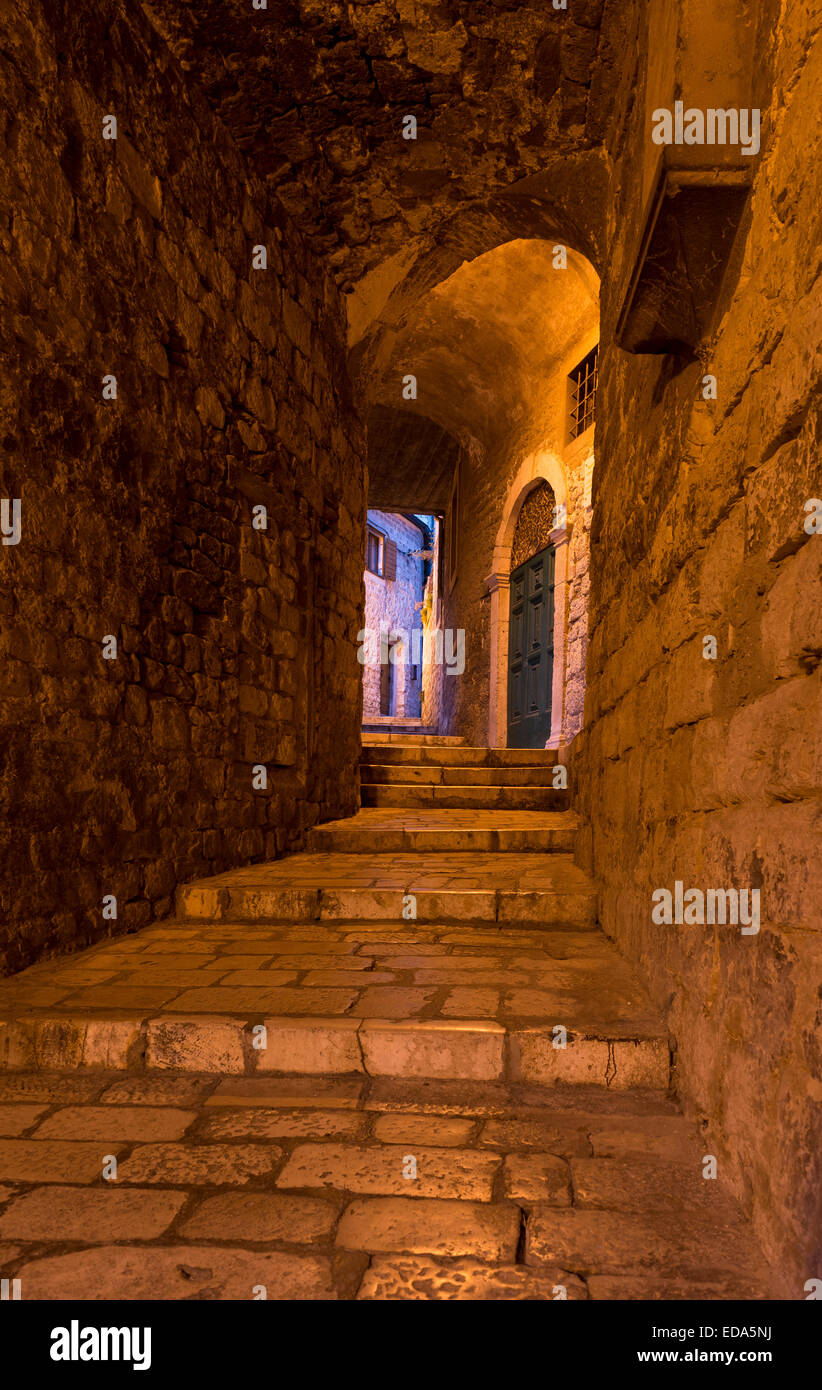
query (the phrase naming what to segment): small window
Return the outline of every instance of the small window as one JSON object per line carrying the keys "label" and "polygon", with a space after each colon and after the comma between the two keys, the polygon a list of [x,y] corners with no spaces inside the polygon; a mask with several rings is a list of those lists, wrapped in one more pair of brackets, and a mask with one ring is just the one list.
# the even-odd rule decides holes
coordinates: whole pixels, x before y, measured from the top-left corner
{"label": "small window", "polygon": [[598,375],[598,344],[578,365],[569,375],[569,417],[570,439],[576,439],[594,424]]}
{"label": "small window", "polygon": [[381,578],[384,574],[384,535],[369,525],[367,532],[366,565],[367,570]]}

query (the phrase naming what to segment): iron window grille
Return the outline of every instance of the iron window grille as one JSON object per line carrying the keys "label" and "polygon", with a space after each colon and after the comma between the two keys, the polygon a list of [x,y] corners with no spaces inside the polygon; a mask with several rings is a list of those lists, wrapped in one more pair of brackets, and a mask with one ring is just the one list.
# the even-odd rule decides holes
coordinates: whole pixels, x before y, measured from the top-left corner
{"label": "iron window grille", "polygon": [[570,397],[570,439],[576,439],[595,423],[596,396],[598,381],[598,344],[569,375]]}

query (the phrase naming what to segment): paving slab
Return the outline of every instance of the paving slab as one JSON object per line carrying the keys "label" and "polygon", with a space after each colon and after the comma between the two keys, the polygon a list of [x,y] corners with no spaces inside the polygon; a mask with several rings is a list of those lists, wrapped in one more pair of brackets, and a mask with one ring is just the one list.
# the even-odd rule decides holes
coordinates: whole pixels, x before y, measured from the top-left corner
{"label": "paving slab", "polygon": [[[772,1277],[732,1196],[720,1183],[700,1177],[702,1142],[669,1097],[652,1092],[605,1092],[600,1086],[558,1091],[499,1082],[360,1077],[121,1076],[106,1072],[89,1100],[62,1105],[53,1077],[25,1139],[0,1141],[0,1255],[5,1277],[21,1277],[24,1298],[254,1298],[263,1285],[269,1298],[548,1300],[766,1297],[774,1292]],[[165,1142],[133,1137],[140,1116],[146,1124],[186,1121],[182,1138]],[[631,1144],[617,1157],[595,1157],[594,1140],[608,1131]],[[89,1133],[127,1135],[116,1142],[54,1139],[53,1132]],[[653,1140],[659,1131],[676,1150],[676,1159],[660,1158]],[[119,1158],[115,1180],[103,1180],[103,1159],[113,1153]],[[185,1097],[187,1108],[155,1103]],[[32,1101],[7,1102],[27,1111]],[[21,1097],[37,1088],[20,1084]]]}

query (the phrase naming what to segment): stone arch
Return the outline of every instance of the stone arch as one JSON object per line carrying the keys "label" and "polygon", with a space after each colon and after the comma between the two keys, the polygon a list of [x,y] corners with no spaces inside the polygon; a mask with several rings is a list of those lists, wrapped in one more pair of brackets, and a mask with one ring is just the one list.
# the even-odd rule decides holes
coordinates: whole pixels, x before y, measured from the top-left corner
{"label": "stone arch", "polygon": [[556,501],[552,487],[545,478],[536,482],[522,500],[514,529],[510,564],[512,572],[551,543],[550,534],[556,527]]}
{"label": "stone arch", "polygon": [[[446,626],[478,632],[474,656],[458,688],[449,687],[449,705],[443,716],[450,732],[466,733],[475,744],[489,741],[499,747],[507,741],[507,690],[499,689],[505,642],[488,622],[490,608],[507,623],[510,548],[523,497],[541,477],[553,488],[556,501],[571,511],[577,505],[579,448],[569,437],[567,374],[599,337],[599,279],[591,261],[557,233],[567,254],[557,261],[555,244],[544,235],[508,239],[485,251],[465,240],[461,249],[472,256],[406,308],[402,322],[389,326],[384,312],[375,330],[380,347],[368,370],[369,475],[382,497],[390,487],[392,505],[447,510],[455,470],[464,468],[476,486],[477,511],[460,522],[476,560],[469,589],[464,581],[443,595]],[[563,630],[555,634],[557,695],[550,701],[558,719],[564,718],[562,673],[577,652]],[[419,392],[412,402],[399,397],[398,385],[411,362]],[[567,579],[574,566],[560,553],[559,613],[565,616]],[[391,447],[397,426],[409,435],[413,428],[415,445],[411,453]],[[458,459],[448,468],[441,441],[453,439]],[[551,731],[552,744],[571,731],[556,725]],[[506,589],[489,602],[490,594],[502,583]]]}
{"label": "stone arch", "polygon": [[[518,520],[527,497],[542,483],[547,483],[554,495],[555,506],[561,517],[565,517],[568,495],[565,470],[561,459],[551,451],[541,449],[524,460],[506,496],[494,547],[492,573],[486,578],[486,589],[490,596],[490,687],[488,741],[490,747],[504,747],[507,735],[509,612],[513,544]],[[549,541],[555,548],[554,664],[552,686],[552,721],[547,747],[556,749],[562,741],[564,704],[565,650],[567,623],[567,569],[569,528],[565,519],[550,532]]]}
{"label": "stone arch", "polygon": [[[584,151],[553,162],[546,169],[494,198],[490,204],[463,207],[442,226],[433,245],[425,236],[374,267],[353,289],[348,300],[349,334],[349,371],[366,394],[397,333],[407,323],[421,299],[465,263],[515,239],[537,239],[564,244],[590,267],[592,289],[604,264],[607,235],[607,212],[611,199],[611,163],[603,151]],[[579,188],[586,189],[585,203],[580,203]]]}

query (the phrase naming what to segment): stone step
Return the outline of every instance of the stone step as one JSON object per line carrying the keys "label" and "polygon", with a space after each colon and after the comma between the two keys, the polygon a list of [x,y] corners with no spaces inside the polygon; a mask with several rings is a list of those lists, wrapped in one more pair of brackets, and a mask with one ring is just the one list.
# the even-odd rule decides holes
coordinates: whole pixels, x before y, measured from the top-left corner
{"label": "stone step", "polygon": [[318,852],[379,853],[442,852],[573,852],[578,825],[577,815],[571,812],[440,810],[417,814],[381,808],[365,808],[352,817],[315,826],[308,832],[306,849]]}
{"label": "stone step", "polygon": [[397,929],[397,924],[273,925],[252,930],[233,923],[207,924],[195,932],[182,920],[96,947],[71,960],[35,967],[0,987],[0,1065],[5,1069],[71,1070],[105,1067],[129,1071],[164,1070],[251,1075],[277,1073],[310,1075],[362,1073],[395,1078],[525,1082],[534,1085],[601,1085],[616,1090],[640,1087],[665,1090],[669,1082],[669,1044],[666,1029],[611,943],[600,933],[552,932],[471,926]]}
{"label": "stone step", "polygon": [[432,734],[410,734],[363,729],[363,746],[379,746],[388,745],[392,747],[408,748],[423,747],[427,748],[456,747],[464,744],[464,738],[460,736]]}
{"label": "stone step", "polygon": [[361,785],[409,785],[544,787],[554,787],[555,770],[551,765],[520,767],[437,766],[427,763],[387,764],[365,763],[360,767]]}
{"label": "stone step", "polygon": [[601,932],[542,930],[524,925],[372,922],[245,924],[222,920],[195,925],[180,919],[102,943],[70,959],[39,965],[0,985],[0,1064],[7,1070],[96,1068],[315,1074],[365,1071],[372,1075],[599,1085],[609,1089],[668,1086],[668,1032],[629,967]]}
{"label": "stone step", "polygon": [[361,803],[363,807],[406,809],[460,809],[530,811],[563,811],[568,809],[570,801],[568,791],[547,786],[469,785],[453,785],[422,783],[397,783],[377,784],[365,782],[361,786]]}
{"label": "stone step", "polygon": [[596,926],[596,896],[585,891],[519,890],[470,889],[429,891],[409,888],[267,888],[238,884],[225,891],[191,887],[178,890],[177,911],[183,919],[199,922],[225,920],[240,922],[307,922],[357,919],[366,921],[387,920],[400,921],[410,895],[415,899],[416,921],[421,923],[450,922],[535,922],[547,928],[592,929]]}
{"label": "stone step", "polygon": [[464,744],[446,744],[442,745],[402,742],[376,743],[371,739],[363,742],[361,764],[416,764],[423,763],[438,766],[507,768],[512,767],[527,767],[538,768],[554,765],[558,759],[556,750],[539,749],[535,750],[478,747]]}
{"label": "stone step", "polygon": [[251,921],[403,920],[413,896],[416,921],[526,921],[570,927],[593,928],[596,922],[597,898],[595,887],[567,854],[431,853],[423,857],[413,854],[296,854],[272,863],[251,866],[180,887],[175,898],[180,917],[196,922]]}
{"label": "stone step", "polygon": [[270,1016],[264,1012],[194,1014],[166,1012],[155,1016],[111,1009],[81,1013],[38,1011],[0,1019],[0,1071],[65,1071],[102,1069],[136,1073],[164,1071],[253,1076],[301,1075],[332,1076],[365,1075],[384,1078],[518,1082],[541,1086],[601,1086],[621,1090],[644,1089],[665,1093],[670,1083],[670,1043],[665,1032],[646,1026],[627,1030],[594,1021],[584,1027],[568,1029],[564,1047],[556,1048],[554,1025],[509,1026],[485,1019],[393,1019],[288,1015]]}
{"label": "stone step", "polygon": [[363,729],[372,728],[380,729],[385,728],[400,731],[437,733],[435,725],[425,725],[421,716],[404,716],[385,714],[374,715],[363,716],[362,723]]}

